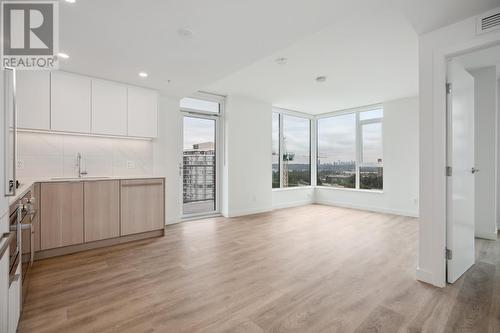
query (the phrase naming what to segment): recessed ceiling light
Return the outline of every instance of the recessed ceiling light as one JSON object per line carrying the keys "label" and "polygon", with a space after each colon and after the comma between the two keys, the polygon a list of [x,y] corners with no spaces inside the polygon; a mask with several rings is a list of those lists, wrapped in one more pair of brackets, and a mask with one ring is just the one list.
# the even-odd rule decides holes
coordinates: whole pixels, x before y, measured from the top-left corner
{"label": "recessed ceiling light", "polygon": [[275,62],[280,65],[284,65],[286,64],[288,59],[284,57],[280,57],[280,58],[275,59]]}
{"label": "recessed ceiling light", "polygon": [[69,57],[69,55],[65,53],[60,52],[60,53],[57,54],[58,57],[64,59],[68,59]]}
{"label": "recessed ceiling light", "polygon": [[327,78],[326,76],[318,76],[317,78],[316,76],[316,81],[320,83],[325,82]]}
{"label": "recessed ceiling light", "polygon": [[75,0],[65,0],[66,2],[70,3],[74,3],[77,1]]}
{"label": "recessed ceiling light", "polygon": [[193,31],[190,29],[186,27],[178,29],[178,34],[183,37],[188,38],[192,37],[193,35]]}
{"label": "recessed ceiling light", "polygon": [[148,77],[148,73],[144,72],[139,72],[139,74],[138,75],[143,78],[144,78]]}

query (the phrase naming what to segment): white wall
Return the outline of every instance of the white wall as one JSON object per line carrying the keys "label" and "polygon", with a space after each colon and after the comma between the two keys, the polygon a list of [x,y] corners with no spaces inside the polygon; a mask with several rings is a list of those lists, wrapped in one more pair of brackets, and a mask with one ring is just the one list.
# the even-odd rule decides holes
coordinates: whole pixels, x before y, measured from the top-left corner
{"label": "white wall", "polygon": [[420,118],[419,126],[420,136],[420,196],[419,249],[417,273],[417,279],[443,288],[446,284],[446,262],[445,258],[446,238],[446,179],[445,175],[446,159],[446,93],[445,89],[446,79],[446,57],[480,47],[484,47],[500,40],[500,31],[492,32],[480,35],[476,35],[476,18],[472,17],[465,20],[421,36],[419,40],[419,74]]}
{"label": "white wall", "polygon": [[78,177],[77,158],[77,153],[82,153],[82,167],[88,172],[88,176],[130,176],[153,175],[153,142],[149,140],[142,140],[100,137],[95,137],[46,133],[20,132],[18,136],[18,178],[22,181],[26,179],[35,179],[51,177]]}
{"label": "white wall", "polygon": [[166,224],[172,224],[180,221],[182,213],[182,187],[181,178],[179,175],[179,166],[182,161],[182,139],[183,117],[179,109],[179,99],[162,96],[160,96],[159,103],[159,128],[158,137],[155,141],[154,146],[154,173],[165,175],[166,179],[165,191],[166,209]]}
{"label": "white wall", "polygon": [[496,66],[491,66],[470,71],[474,78],[475,116],[474,132],[475,136],[475,167],[481,170],[475,176],[475,237],[497,240],[496,201],[496,152],[497,148],[496,141],[497,99],[497,79]]}
{"label": "white wall", "polygon": [[271,112],[272,108],[270,104],[265,103],[249,98],[238,96],[230,96],[226,99],[224,133],[225,143],[223,169],[223,196],[222,215],[230,217],[272,210],[272,195],[271,186],[272,182],[271,165]]}
{"label": "white wall", "polygon": [[409,216],[418,216],[418,186],[419,172],[418,167],[419,163],[418,150],[418,97],[412,97],[383,103],[384,108],[383,131],[384,179],[384,188],[383,192],[343,189],[337,189],[321,187],[316,188],[315,199],[317,203],[334,205]]}
{"label": "white wall", "polygon": [[277,189],[272,189],[272,205],[273,209],[278,209],[298,206],[310,204],[315,202],[315,188],[311,187],[293,187],[295,188]]}

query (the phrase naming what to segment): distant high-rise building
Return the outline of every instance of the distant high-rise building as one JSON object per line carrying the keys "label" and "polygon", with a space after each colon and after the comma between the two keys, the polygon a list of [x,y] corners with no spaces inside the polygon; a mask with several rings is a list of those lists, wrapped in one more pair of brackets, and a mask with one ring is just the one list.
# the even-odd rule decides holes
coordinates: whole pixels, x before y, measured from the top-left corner
{"label": "distant high-rise building", "polygon": [[215,147],[214,142],[204,142],[202,143],[194,144],[192,149],[185,149],[183,155],[183,203],[211,200],[214,200],[215,196],[215,165],[216,161],[215,156]]}

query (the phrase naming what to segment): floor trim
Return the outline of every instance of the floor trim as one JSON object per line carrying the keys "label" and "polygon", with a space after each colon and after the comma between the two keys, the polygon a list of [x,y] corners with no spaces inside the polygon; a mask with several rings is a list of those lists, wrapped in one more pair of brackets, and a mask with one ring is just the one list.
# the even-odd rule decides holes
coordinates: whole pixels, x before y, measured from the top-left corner
{"label": "floor trim", "polygon": [[164,229],[160,229],[143,233],[136,234],[115,238],[97,241],[88,243],[80,244],[73,245],[64,247],[40,251],[35,253],[35,260],[40,260],[58,256],[66,255],[89,250],[111,246],[144,239],[156,237],[160,237],[164,235]]}

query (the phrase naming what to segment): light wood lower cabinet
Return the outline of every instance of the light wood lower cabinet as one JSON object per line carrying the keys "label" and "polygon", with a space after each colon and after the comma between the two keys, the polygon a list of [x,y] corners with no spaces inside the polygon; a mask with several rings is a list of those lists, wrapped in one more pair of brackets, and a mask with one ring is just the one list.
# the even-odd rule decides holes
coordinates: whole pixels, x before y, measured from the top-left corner
{"label": "light wood lower cabinet", "polygon": [[40,214],[41,222],[41,249],[43,250],[83,243],[84,239],[83,202],[83,182],[59,182],[57,183],[41,183],[41,210]]}
{"label": "light wood lower cabinet", "polygon": [[[106,180],[89,180],[47,183],[40,183],[40,251],[53,253],[45,250],[51,250],[64,247],[74,248],[84,244],[93,242],[93,244],[81,249],[87,249],[107,241],[125,236],[150,232],[163,231],[165,222],[164,179]],[[34,248],[38,250],[37,241]],[[64,252],[69,248],[59,250]]]}
{"label": "light wood lower cabinet", "polygon": [[137,180],[121,180],[121,236],[156,230],[164,228],[164,179],[139,179]]}
{"label": "light wood lower cabinet", "polygon": [[92,181],[84,183],[84,241],[89,242],[112,238],[120,236],[120,206],[119,199],[120,183],[117,179],[112,181]]}

